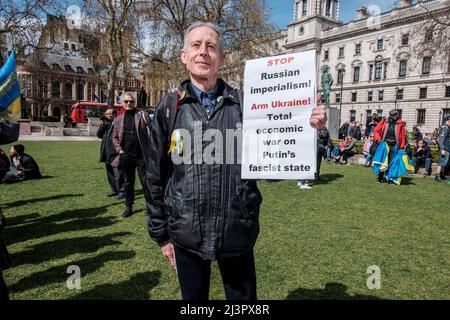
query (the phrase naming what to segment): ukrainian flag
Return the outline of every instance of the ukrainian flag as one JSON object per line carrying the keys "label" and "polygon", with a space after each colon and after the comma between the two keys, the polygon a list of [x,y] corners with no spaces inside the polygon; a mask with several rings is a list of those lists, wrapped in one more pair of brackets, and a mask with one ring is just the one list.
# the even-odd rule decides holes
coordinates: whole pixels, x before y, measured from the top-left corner
{"label": "ukrainian flag", "polygon": [[21,115],[20,92],[19,80],[18,82],[16,71],[15,50],[14,50],[4,65],[0,69],[0,118],[7,120],[11,122],[19,122]]}

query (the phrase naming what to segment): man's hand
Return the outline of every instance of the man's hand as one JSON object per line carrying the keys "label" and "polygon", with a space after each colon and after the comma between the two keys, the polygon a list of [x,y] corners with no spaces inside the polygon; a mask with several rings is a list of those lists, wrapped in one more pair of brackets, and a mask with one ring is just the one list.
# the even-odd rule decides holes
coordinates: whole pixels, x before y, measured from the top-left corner
{"label": "man's hand", "polygon": [[122,149],[119,151],[119,155],[124,154],[124,151]]}
{"label": "man's hand", "polygon": [[442,150],[441,153],[442,156],[445,156],[446,154],[445,150]]}
{"label": "man's hand", "polygon": [[311,114],[310,121],[311,126],[317,129],[322,129],[326,124],[327,119],[325,106],[319,106],[321,102],[322,98],[320,94],[318,94],[316,100],[318,105],[314,107]]}
{"label": "man's hand", "polygon": [[176,268],[176,266],[174,254],[174,248],[172,243],[168,243],[168,244],[161,246],[161,249],[163,254],[169,261],[171,265],[175,270]]}

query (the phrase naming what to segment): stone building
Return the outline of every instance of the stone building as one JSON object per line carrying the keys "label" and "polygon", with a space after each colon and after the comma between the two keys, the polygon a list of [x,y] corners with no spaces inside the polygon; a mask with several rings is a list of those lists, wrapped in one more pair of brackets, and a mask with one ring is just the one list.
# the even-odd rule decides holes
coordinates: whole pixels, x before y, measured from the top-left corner
{"label": "stone building", "polygon": [[[320,81],[321,67],[328,65],[334,80],[331,96],[331,107],[340,110],[340,123],[347,121],[359,121],[365,124],[368,117],[374,112],[381,116],[386,116],[391,109],[398,108],[407,124],[407,128],[410,132],[413,126],[418,123],[422,125],[422,132],[431,133],[441,122],[446,115],[450,115],[450,52],[440,52],[433,43],[438,33],[429,27],[432,25],[429,11],[438,16],[442,14],[449,16],[449,0],[434,0],[415,5],[412,0],[400,0],[395,8],[387,12],[376,12],[377,7],[358,8],[356,19],[344,24],[339,20],[340,0],[294,0],[294,13],[293,20],[288,26],[288,31],[285,47],[287,53],[313,49],[317,50],[317,80]],[[370,10],[375,10],[374,14],[369,15]]]}
{"label": "stone building", "polygon": [[[74,28],[69,28],[65,18],[48,15],[46,24],[41,35],[38,47],[45,49],[36,50],[30,55],[17,58],[17,73],[21,84],[23,117],[29,117],[35,120],[45,120],[51,118],[56,121],[65,113],[69,112],[71,105],[76,102],[83,101],[106,102],[107,95],[106,74],[108,67],[109,59],[104,49],[106,45],[103,37]],[[126,55],[125,68],[118,69],[115,94],[118,101],[123,92],[130,91],[137,94],[142,85],[141,74],[138,62],[130,51]],[[95,47],[95,60],[87,46]]]}

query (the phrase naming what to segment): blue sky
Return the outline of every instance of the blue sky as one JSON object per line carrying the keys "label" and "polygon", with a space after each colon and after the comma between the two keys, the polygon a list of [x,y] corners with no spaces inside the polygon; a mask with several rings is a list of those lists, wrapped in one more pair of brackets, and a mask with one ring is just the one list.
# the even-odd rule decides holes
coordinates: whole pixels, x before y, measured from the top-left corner
{"label": "blue sky", "polygon": [[[361,6],[366,6],[375,5],[379,6],[382,12],[386,11],[392,8],[395,0],[341,0],[340,14],[342,22],[347,22],[356,18],[356,9]],[[272,20],[278,28],[286,29],[288,24],[292,21],[293,15],[293,0],[266,0],[268,6],[272,8]]]}

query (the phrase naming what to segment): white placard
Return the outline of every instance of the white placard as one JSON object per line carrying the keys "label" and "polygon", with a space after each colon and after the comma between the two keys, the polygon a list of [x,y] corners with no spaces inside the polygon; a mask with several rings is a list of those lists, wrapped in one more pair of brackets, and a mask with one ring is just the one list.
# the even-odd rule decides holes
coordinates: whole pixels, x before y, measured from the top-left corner
{"label": "white placard", "polygon": [[316,104],[316,52],[313,50],[246,61],[244,87],[243,126],[242,175],[242,179],[313,179],[316,169],[316,139],[317,131],[311,126],[309,121],[312,109]]}

